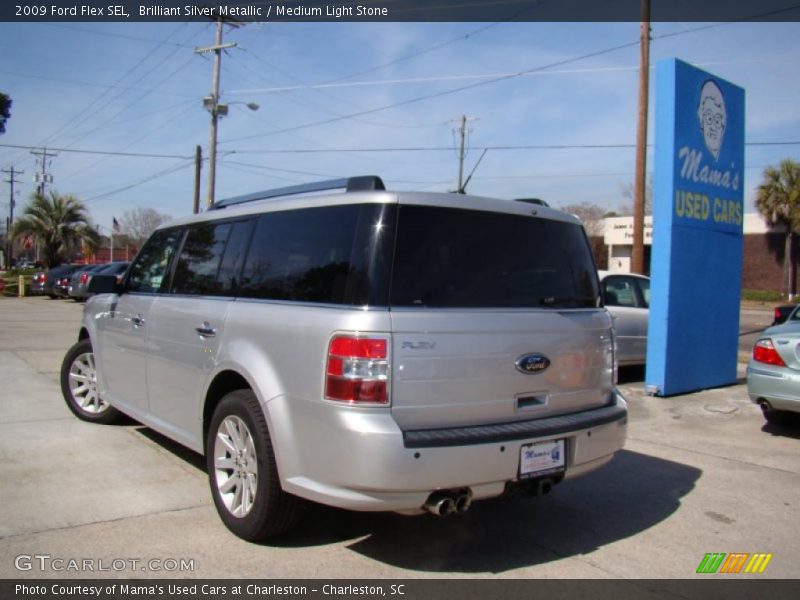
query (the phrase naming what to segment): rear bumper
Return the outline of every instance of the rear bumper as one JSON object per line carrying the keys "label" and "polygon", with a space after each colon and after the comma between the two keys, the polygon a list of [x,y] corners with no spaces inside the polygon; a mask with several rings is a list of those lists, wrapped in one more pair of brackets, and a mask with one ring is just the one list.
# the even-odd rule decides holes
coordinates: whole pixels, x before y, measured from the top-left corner
{"label": "rear bumper", "polygon": [[756,403],[767,401],[772,409],[800,412],[800,373],[784,368],[760,364],[755,365],[751,363],[747,369],[747,386],[750,399]]}
{"label": "rear bumper", "polygon": [[[325,416],[319,414],[320,404],[277,398],[269,402],[266,407],[283,486],[286,491],[321,503],[354,510],[377,511],[412,511],[420,509],[432,491],[439,489],[471,488],[474,500],[502,495],[507,484],[518,479],[521,446],[534,442],[562,439],[566,442],[566,479],[581,475],[604,465],[623,447],[627,431],[627,403],[615,390],[607,407],[566,416],[483,427],[435,430],[435,435],[401,431],[388,412],[324,405]],[[448,430],[458,443],[442,443]]]}

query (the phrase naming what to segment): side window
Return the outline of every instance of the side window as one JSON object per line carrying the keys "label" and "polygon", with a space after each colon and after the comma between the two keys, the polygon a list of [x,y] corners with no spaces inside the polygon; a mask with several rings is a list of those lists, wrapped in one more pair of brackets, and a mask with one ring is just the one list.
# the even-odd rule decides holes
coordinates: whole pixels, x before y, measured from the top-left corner
{"label": "side window", "polygon": [[358,205],[341,206],[268,213],[259,217],[245,265],[238,295],[245,297],[327,303],[345,303],[348,280],[365,280],[367,276],[358,265],[351,263],[360,210]]}
{"label": "side window", "polygon": [[644,304],[643,308],[649,308],[650,300],[650,281],[647,279],[638,279],[637,282],[638,282]]}
{"label": "side window", "polygon": [[232,224],[231,230],[222,260],[217,278],[225,293],[234,293],[240,288],[240,275],[244,261],[248,243],[252,229],[253,220],[236,222]]}
{"label": "side window", "polygon": [[131,265],[127,285],[128,292],[155,293],[160,291],[167,275],[171,260],[175,253],[182,234],[182,229],[170,229],[155,232],[146,243],[135,262]]}
{"label": "side window", "polygon": [[612,306],[637,307],[635,288],[634,290],[634,283],[630,278],[620,277],[608,277],[603,281],[604,295],[604,301],[606,305]]}
{"label": "side window", "polygon": [[172,293],[183,294],[208,295],[220,295],[226,290],[218,278],[218,274],[227,243],[232,227],[232,223],[206,223],[190,227],[188,231],[176,265],[172,288]]}

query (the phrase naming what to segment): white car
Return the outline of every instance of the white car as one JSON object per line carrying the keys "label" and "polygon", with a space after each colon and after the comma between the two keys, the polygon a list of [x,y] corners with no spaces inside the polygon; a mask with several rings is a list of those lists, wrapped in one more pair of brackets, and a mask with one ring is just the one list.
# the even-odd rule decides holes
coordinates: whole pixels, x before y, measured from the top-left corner
{"label": "white car", "polygon": [[633,365],[644,365],[646,357],[650,294],[650,278],[641,275],[626,273],[612,273],[605,271],[599,271],[602,293],[605,305],[613,317],[617,343],[618,364],[622,366]]}

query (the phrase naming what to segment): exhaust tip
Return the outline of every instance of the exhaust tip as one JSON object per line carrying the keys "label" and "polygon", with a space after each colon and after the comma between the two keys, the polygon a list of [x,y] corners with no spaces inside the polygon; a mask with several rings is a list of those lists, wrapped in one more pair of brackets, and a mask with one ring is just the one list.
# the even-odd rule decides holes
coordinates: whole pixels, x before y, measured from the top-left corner
{"label": "exhaust tip", "polygon": [[447,516],[453,514],[456,510],[456,506],[455,502],[452,498],[446,497],[441,500],[440,505],[440,516]]}
{"label": "exhaust tip", "polygon": [[466,493],[458,496],[455,502],[455,508],[456,512],[462,514],[467,512],[471,506],[472,502],[472,493]]}
{"label": "exhaust tip", "polygon": [[423,506],[426,511],[437,516],[447,516],[456,513],[465,513],[470,507],[472,503],[472,492],[468,488],[466,489],[433,492],[429,497]]}

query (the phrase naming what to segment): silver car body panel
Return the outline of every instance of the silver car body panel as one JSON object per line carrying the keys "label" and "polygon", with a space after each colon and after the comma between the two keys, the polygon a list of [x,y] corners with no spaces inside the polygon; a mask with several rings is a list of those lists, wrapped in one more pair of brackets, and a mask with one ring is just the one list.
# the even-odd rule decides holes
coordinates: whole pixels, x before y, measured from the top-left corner
{"label": "silver car body panel", "polygon": [[[315,501],[350,509],[417,511],[433,490],[470,486],[476,499],[500,495],[508,482],[518,479],[521,446],[540,440],[566,440],[566,478],[580,475],[604,464],[623,446],[627,430],[626,402],[614,387],[614,354],[610,319],[606,309],[396,309],[251,299],[129,293],[96,295],[85,304],[84,323],[96,351],[100,392],[115,407],[194,450],[204,452],[203,416],[208,391],[219,374],[236,373],[253,389],[266,417],[284,490]],[[358,406],[325,399],[325,369],[330,339],[340,333],[385,336],[389,341],[389,406]],[[441,194],[399,194],[384,192],[359,192],[248,203],[173,222],[168,227],[279,210],[370,202],[470,208],[577,223],[572,216],[544,207],[506,201]],[[454,445],[409,441],[416,431],[442,436],[464,433],[465,427],[472,441]],[[516,368],[519,358],[533,354],[547,357],[548,367],[527,373]]]}
{"label": "silver car body panel", "polygon": [[747,369],[747,383],[749,398],[756,403],[767,401],[772,409],[800,412],[800,321],[793,319],[767,329],[761,334],[760,339],[768,338],[786,365],[785,367],[755,361],[751,356]]}
{"label": "silver car body panel", "polygon": [[[623,366],[632,365],[642,365],[646,362],[649,313],[649,308],[640,306],[625,306],[606,302],[606,307],[612,317],[617,343],[617,354],[618,364]],[[603,271],[599,271],[601,286],[605,287],[606,279],[614,277],[631,280],[642,280],[649,281],[649,279],[639,275],[627,273],[614,273]]]}

